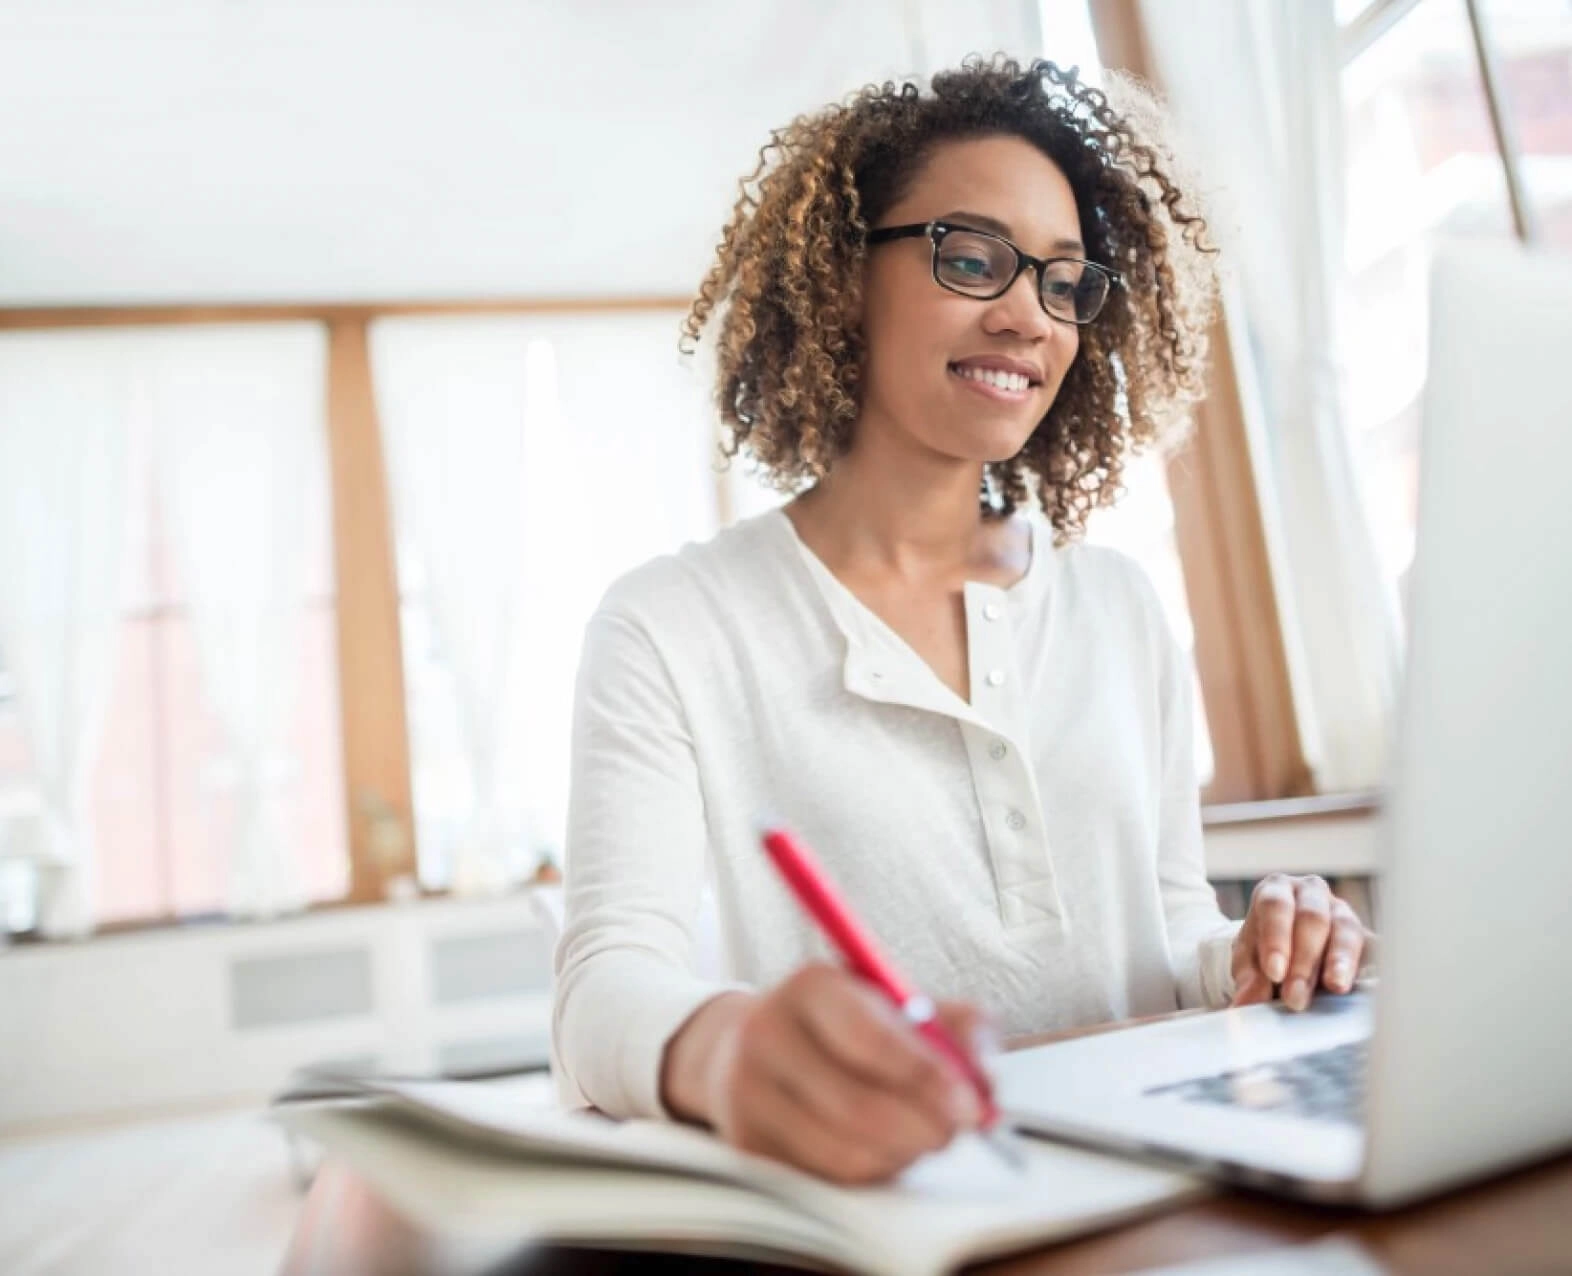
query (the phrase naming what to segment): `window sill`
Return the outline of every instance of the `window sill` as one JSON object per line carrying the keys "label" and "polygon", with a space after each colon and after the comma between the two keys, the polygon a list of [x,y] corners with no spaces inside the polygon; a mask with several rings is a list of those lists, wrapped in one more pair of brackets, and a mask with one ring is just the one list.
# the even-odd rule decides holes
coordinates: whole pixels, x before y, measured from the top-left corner
{"label": "window sill", "polygon": [[1272,872],[1315,873],[1326,877],[1371,876],[1379,870],[1380,793],[1362,792],[1283,800],[1219,805],[1203,808],[1202,816],[1208,877],[1216,881],[1257,879]]}
{"label": "window sill", "polygon": [[492,895],[460,896],[444,890],[425,890],[406,899],[365,901],[346,899],[314,902],[302,910],[262,919],[231,917],[221,913],[113,921],[100,924],[90,934],[79,939],[51,939],[33,930],[0,937],[0,957],[50,949],[60,949],[119,942],[191,938],[201,942],[204,936],[268,937],[291,929],[336,924],[335,920],[352,925],[379,924],[377,919],[400,915],[434,919],[483,915],[488,909],[505,913],[516,906],[536,883],[531,881]]}
{"label": "window sill", "polygon": [[1342,794],[1319,795],[1301,798],[1207,805],[1202,807],[1202,823],[1207,829],[1245,824],[1267,824],[1278,825],[1286,821],[1318,820],[1332,818],[1369,818],[1379,813],[1382,795],[1376,789]]}

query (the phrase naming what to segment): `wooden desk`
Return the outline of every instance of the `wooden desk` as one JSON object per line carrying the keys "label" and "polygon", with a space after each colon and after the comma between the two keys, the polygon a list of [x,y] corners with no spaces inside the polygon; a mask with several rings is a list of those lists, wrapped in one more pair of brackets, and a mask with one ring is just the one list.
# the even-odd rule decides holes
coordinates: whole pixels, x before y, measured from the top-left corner
{"label": "wooden desk", "polygon": [[[1352,1239],[1390,1272],[1423,1276],[1477,1276],[1482,1273],[1572,1273],[1572,1156],[1386,1215],[1289,1204],[1232,1192],[1115,1230],[973,1268],[990,1276],[1053,1276],[1070,1273],[1121,1272],[1215,1256],[1244,1254],[1335,1235]],[[656,1255],[631,1255],[520,1243],[503,1246],[424,1231],[394,1211],[361,1180],[331,1162],[319,1172],[304,1206],[280,1276],[604,1276],[608,1274],[697,1273],[701,1276],[790,1276],[789,1269],[767,1265]],[[1038,1037],[1011,1045],[1039,1044],[1054,1037]]]}

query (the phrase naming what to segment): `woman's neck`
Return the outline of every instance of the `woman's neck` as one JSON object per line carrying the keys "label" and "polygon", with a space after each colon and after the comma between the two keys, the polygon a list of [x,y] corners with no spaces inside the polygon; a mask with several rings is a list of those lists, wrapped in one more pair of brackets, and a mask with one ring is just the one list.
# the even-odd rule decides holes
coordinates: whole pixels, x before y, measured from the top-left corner
{"label": "woman's neck", "polygon": [[918,458],[909,453],[863,446],[839,458],[829,474],[786,510],[805,543],[838,574],[891,576],[910,582],[1009,576],[1018,565],[1019,542],[1010,521],[985,517],[980,504],[982,465],[941,458]]}

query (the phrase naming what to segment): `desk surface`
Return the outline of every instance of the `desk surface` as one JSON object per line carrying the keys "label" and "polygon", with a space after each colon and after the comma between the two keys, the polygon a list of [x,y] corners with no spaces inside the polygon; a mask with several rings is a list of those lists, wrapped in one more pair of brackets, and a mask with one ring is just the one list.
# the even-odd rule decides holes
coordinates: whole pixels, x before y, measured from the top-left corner
{"label": "desk surface", "polygon": [[[1008,1258],[972,1270],[992,1276],[1048,1276],[1061,1273],[1116,1272],[1258,1251],[1334,1236],[1352,1240],[1388,1272],[1432,1276],[1448,1274],[1572,1272],[1572,1155],[1391,1214],[1295,1205],[1232,1192],[1119,1229]],[[331,1161],[319,1172],[304,1206],[280,1276],[332,1276],[351,1271],[367,1276],[576,1276],[692,1272],[713,1276],[789,1276],[789,1269],[759,1264],[653,1255],[629,1255],[516,1242],[504,1245],[425,1231],[394,1211],[363,1181]]]}

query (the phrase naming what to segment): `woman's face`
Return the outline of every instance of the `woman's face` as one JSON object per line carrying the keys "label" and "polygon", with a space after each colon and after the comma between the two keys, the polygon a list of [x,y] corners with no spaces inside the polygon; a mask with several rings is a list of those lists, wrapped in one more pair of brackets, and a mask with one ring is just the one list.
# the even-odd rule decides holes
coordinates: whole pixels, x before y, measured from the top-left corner
{"label": "woman's face", "polygon": [[[894,429],[939,456],[972,462],[1000,462],[1016,455],[1045,416],[1080,346],[1077,327],[1046,315],[1038,299],[1036,271],[1027,269],[1001,297],[986,301],[948,291],[933,280],[930,238],[897,239],[870,248],[865,278],[863,324],[867,353],[860,429]],[[944,220],[1000,234],[1028,255],[1084,257],[1073,190],[1059,167],[1028,142],[1008,135],[942,143],[935,149],[903,198],[880,219],[880,227]]]}

